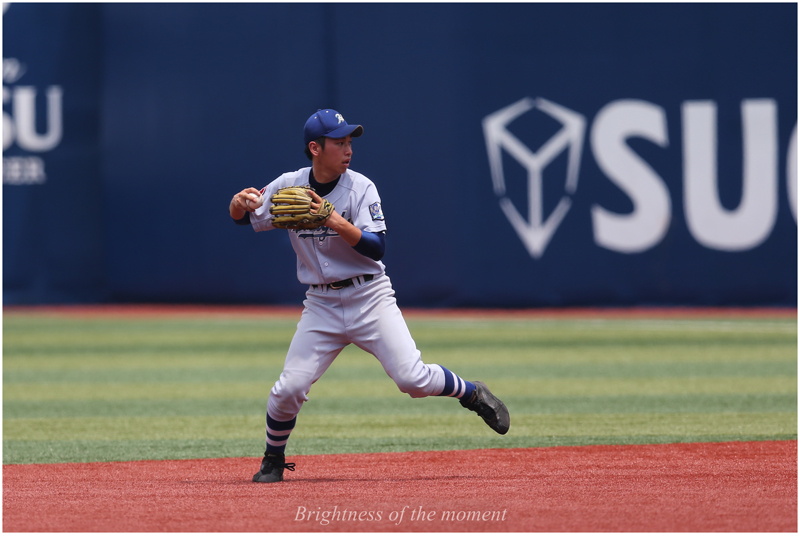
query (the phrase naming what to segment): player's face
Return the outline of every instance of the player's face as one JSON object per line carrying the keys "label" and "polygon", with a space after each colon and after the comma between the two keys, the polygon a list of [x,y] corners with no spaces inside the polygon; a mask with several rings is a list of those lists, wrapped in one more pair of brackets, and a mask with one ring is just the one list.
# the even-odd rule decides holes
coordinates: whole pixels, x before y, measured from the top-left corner
{"label": "player's face", "polygon": [[343,173],[348,169],[352,155],[352,138],[348,135],[347,137],[335,139],[331,138],[326,139],[325,146],[320,152],[317,158],[317,164],[323,169],[337,176]]}

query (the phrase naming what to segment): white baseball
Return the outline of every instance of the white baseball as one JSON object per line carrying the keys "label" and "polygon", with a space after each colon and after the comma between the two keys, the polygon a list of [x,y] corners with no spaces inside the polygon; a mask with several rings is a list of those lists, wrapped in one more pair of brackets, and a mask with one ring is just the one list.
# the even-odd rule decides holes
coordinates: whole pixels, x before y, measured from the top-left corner
{"label": "white baseball", "polygon": [[263,205],[264,200],[262,195],[258,195],[258,197],[256,201],[254,201],[248,198],[246,202],[248,208],[255,210],[256,209]]}

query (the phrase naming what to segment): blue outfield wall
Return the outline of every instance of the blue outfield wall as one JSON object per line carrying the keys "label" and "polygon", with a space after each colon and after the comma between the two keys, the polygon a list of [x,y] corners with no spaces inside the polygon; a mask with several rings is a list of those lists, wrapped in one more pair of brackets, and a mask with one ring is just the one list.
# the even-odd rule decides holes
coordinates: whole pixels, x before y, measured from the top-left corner
{"label": "blue outfield wall", "polygon": [[247,186],[262,187],[281,173],[309,165],[302,152],[302,124],[316,109],[332,107],[366,130],[355,142],[352,168],[369,176],[379,188],[388,225],[386,263],[401,305],[503,307],[610,305],[797,305],[797,4],[9,4],[3,12],[3,304],[114,302],[299,303],[305,289],[296,280],[294,255],[284,232],[254,233],[231,222],[226,209],[232,195]]}

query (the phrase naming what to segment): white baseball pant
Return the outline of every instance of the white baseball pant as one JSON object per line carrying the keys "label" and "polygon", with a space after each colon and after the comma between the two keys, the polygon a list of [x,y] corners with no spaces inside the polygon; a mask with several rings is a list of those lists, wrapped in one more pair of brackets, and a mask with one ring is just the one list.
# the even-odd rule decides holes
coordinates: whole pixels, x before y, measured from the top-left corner
{"label": "white baseball pant", "polygon": [[321,377],[343,349],[351,343],[376,357],[401,391],[417,398],[441,394],[444,388],[444,372],[440,366],[424,364],[394,297],[395,293],[388,277],[384,274],[364,284],[358,277],[354,285],[337,290],[325,287],[312,287],[306,292],[305,306],[287,355],[282,373],[272,389],[268,404],[268,414],[278,421],[288,421],[295,417],[308,397],[311,386]]}

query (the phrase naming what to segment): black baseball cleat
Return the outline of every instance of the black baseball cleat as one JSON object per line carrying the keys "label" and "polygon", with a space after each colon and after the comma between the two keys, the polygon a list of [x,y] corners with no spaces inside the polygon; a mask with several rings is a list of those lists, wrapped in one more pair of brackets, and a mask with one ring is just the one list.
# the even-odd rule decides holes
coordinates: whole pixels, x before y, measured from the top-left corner
{"label": "black baseball cleat", "polygon": [[489,389],[483,382],[477,381],[472,381],[476,388],[468,400],[459,399],[462,406],[476,413],[496,432],[503,435],[508,432],[510,425],[510,417],[508,409],[503,402],[491,393]]}
{"label": "black baseball cleat", "polygon": [[285,457],[283,453],[269,453],[262,460],[260,471],[253,476],[253,482],[268,483],[283,481],[284,468],[290,471],[295,471],[295,463],[285,463]]}

